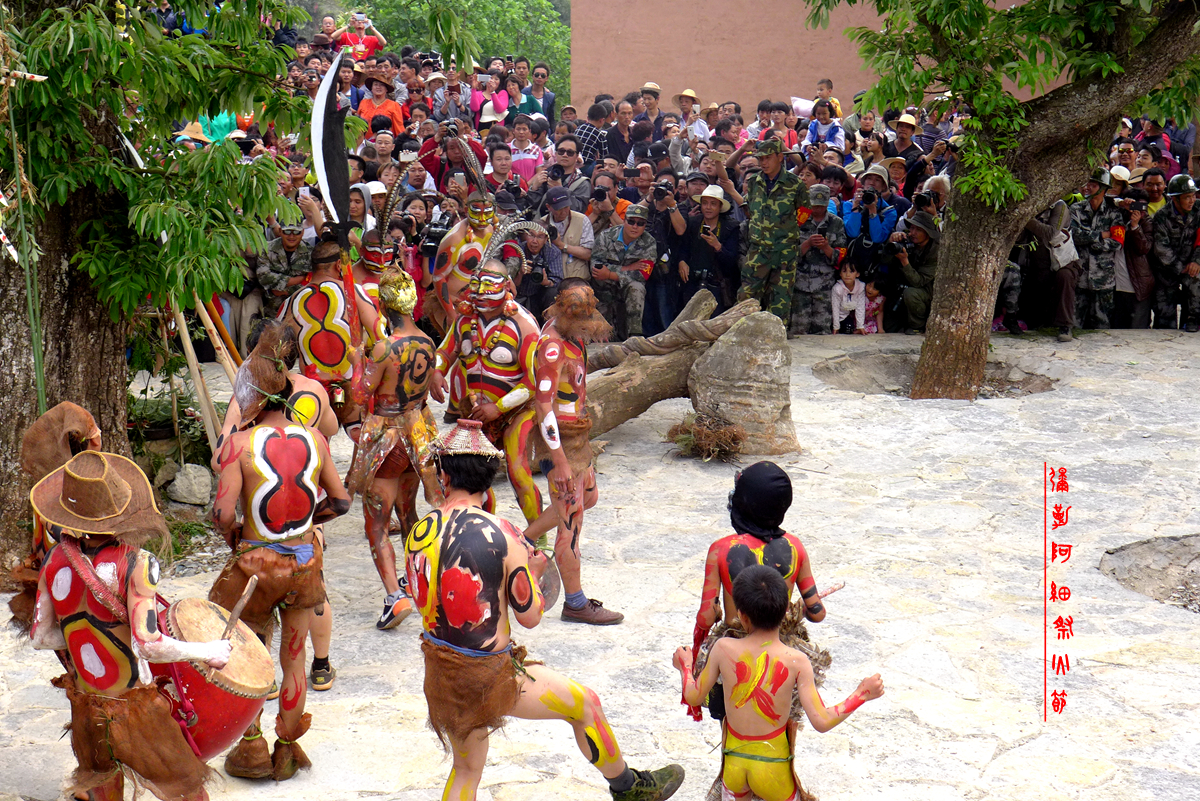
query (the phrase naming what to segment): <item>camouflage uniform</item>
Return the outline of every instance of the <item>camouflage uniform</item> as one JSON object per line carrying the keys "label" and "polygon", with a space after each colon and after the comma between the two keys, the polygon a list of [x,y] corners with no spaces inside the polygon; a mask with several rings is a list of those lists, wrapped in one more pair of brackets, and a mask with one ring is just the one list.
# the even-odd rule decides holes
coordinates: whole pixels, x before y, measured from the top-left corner
{"label": "camouflage uniform", "polygon": [[[259,257],[256,272],[257,283],[262,287],[264,296],[263,315],[268,318],[275,318],[292,292],[298,289],[299,285],[288,286],[287,282],[291,278],[304,275],[312,270],[311,261],[312,247],[302,240],[291,254],[290,262],[281,239],[275,239],[269,243],[266,254]],[[275,291],[287,292],[289,296],[276,296]]]}
{"label": "camouflage uniform", "polygon": [[647,231],[627,247],[622,238],[624,226],[616,226],[605,230],[595,237],[590,263],[592,267],[607,266],[620,274],[620,281],[592,279],[592,284],[598,303],[598,309],[614,328],[614,339],[621,340],[641,333],[646,291],[646,277],[637,269],[621,270],[622,267],[646,260],[653,264],[657,256],[657,249],[654,237]]}
{"label": "camouflage uniform", "polygon": [[1152,263],[1155,281],[1154,308],[1155,315],[1154,328],[1176,328],[1176,305],[1181,302],[1183,306],[1182,323],[1200,323],[1200,279],[1187,276],[1184,271],[1188,264],[1200,258],[1195,246],[1200,226],[1200,202],[1190,212],[1182,213],[1176,207],[1172,199],[1168,197],[1168,202],[1153,218],[1153,236]]}
{"label": "camouflage uniform", "polygon": [[825,227],[824,236],[835,252],[832,260],[828,259],[823,252],[812,247],[800,258],[796,272],[790,319],[789,336],[832,333],[834,321],[832,317],[831,292],[838,278],[837,273],[839,262],[844,255],[847,242],[843,220],[829,213],[819,224],[812,217],[799,227],[799,240],[801,244],[818,231],[818,225]]}
{"label": "camouflage uniform", "polygon": [[[1096,329],[1109,329],[1109,315],[1113,306],[1115,283],[1115,254],[1123,246],[1125,225],[1124,215],[1118,207],[1106,198],[1097,209],[1093,210],[1089,200],[1085,198],[1070,207],[1072,237],[1080,257],[1080,266],[1076,295],[1076,324],[1083,328]],[[1110,238],[1102,238],[1105,232],[1110,234]]]}
{"label": "camouflage uniform", "polygon": [[[785,325],[789,322],[796,267],[799,258],[800,228],[797,213],[803,210],[802,216],[807,215],[809,203],[808,188],[798,176],[782,168],[770,186],[764,173],[754,173],[746,179],[744,191],[748,221],[749,251],[743,271],[739,299],[754,298],[759,300],[763,307],[783,320]],[[755,153],[781,152],[781,142],[776,138],[759,144]]]}

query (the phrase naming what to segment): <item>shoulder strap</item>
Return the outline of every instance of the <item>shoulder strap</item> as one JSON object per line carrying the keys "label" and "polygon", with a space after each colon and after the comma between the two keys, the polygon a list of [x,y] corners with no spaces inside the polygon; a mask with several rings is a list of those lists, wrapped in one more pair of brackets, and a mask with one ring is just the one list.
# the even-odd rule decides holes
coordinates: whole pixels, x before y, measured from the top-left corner
{"label": "shoulder strap", "polygon": [[68,535],[64,535],[60,545],[66,558],[72,569],[81,579],[91,594],[110,612],[123,623],[129,623],[128,610],[124,601],[118,597],[98,575],[92,563],[81,551],[77,542]]}

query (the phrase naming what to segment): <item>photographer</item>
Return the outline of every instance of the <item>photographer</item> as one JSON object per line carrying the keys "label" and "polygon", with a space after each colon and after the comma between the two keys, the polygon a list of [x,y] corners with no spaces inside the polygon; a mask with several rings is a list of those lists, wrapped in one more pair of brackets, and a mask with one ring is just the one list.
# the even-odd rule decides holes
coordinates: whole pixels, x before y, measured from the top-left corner
{"label": "photographer", "polygon": [[886,201],[883,195],[887,187],[887,172],[881,165],[874,165],[862,175],[853,200],[843,202],[843,218],[846,235],[851,242],[849,256],[863,274],[877,263],[879,246],[894,232],[897,220],[897,209]]}
{"label": "photographer", "polygon": [[[433,136],[423,142],[419,151],[419,159],[433,179],[439,191],[445,193],[448,175],[452,170],[464,170],[464,157],[458,136],[468,130],[453,121],[447,121],[439,124]],[[481,143],[473,138],[464,139],[481,165],[486,161],[487,156]]]}
{"label": "photographer", "polygon": [[647,232],[655,238],[658,260],[655,269],[647,280],[645,310],[643,322],[643,335],[652,336],[665,330],[674,319],[679,288],[678,276],[674,270],[675,262],[673,251],[675,243],[687,231],[687,224],[676,198],[677,180],[669,169],[658,173],[650,192]]}
{"label": "photographer", "polygon": [[473,91],[471,87],[459,81],[459,74],[452,63],[445,71],[447,82],[445,86],[436,90],[431,97],[434,121],[440,122],[453,120],[458,122],[458,127],[462,132],[472,129],[473,117],[471,106]]}
{"label": "photographer", "polygon": [[629,201],[617,196],[617,179],[609,172],[598,170],[593,174],[591,200],[587,212],[588,219],[592,226],[595,235],[606,229],[623,224],[626,209],[631,205]]}
{"label": "photographer", "polygon": [[930,301],[936,272],[940,231],[934,218],[927,212],[922,211],[913,215],[909,222],[910,227],[907,233],[896,233],[891,236],[889,244],[902,246],[888,249],[895,251],[893,257],[905,285],[902,298],[907,317],[905,333],[923,333],[930,313]]}
{"label": "photographer", "polygon": [[591,278],[590,262],[594,240],[594,233],[590,222],[585,215],[571,208],[571,199],[563,187],[551,187],[546,194],[547,215],[540,222],[548,232],[553,245],[563,253],[564,265],[560,273],[564,277]]}
{"label": "photographer", "polygon": [[563,278],[562,252],[550,241],[548,233],[544,230],[531,230],[526,232],[521,248],[525,261],[517,288],[516,300],[541,323],[546,308],[553,303],[557,285]]}
{"label": "photographer", "polygon": [[566,190],[569,196],[571,210],[582,213],[586,211],[590,197],[591,189],[587,179],[579,169],[579,140],[573,135],[568,134],[559,138],[555,146],[555,162],[543,170],[539,169],[529,184],[529,204],[540,211],[544,209],[546,194],[550,188],[560,187]]}
{"label": "photographer", "polygon": [[679,278],[682,284],[678,300],[680,306],[685,305],[700,288],[708,289],[719,303],[715,315],[735,305],[739,274],[738,264],[740,227],[729,213],[731,205],[720,186],[707,187],[692,199],[699,205],[700,214],[688,220],[686,231],[680,241],[678,267]]}
{"label": "photographer", "polygon": [[528,204],[527,196],[529,189],[527,182],[520,176],[512,171],[512,151],[509,145],[502,143],[496,143],[490,149],[490,162],[492,166],[492,171],[484,176],[493,193],[503,190],[508,192],[516,202],[519,209],[523,210]]}

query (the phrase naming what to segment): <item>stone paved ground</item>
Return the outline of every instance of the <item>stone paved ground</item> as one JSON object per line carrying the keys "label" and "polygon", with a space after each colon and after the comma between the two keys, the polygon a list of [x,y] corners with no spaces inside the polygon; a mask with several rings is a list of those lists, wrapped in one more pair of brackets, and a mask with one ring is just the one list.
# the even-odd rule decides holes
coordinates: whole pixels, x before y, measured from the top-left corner
{"label": "stone paved ground", "polygon": [[[864,675],[881,671],[888,693],[825,736],[804,730],[796,769],[822,799],[1181,801],[1200,798],[1200,672],[1194,615],[1124,589],[1096,570],[1103,550],[1149,537],[1200,531],[1195,485],[1200,383],[1196,337],[1147,331],[1090,335],[1065,347],[1045,338],[996,336],[993,357],[1042,371],[1057,365],[1070,371],[1053,393],[981,402],[919,401],[838,391],[812,377],[811,364],[852,350],[917,349],[914,337],[807,337],[793,343],[793,415],[804,453],[784,461],[797,492],[785,525],[805,541],[821,587],[842,579],[847,587],[829,599],[829,617],[812,632],[835,659],[823,695],[830,704],[843,699]],[[620,627],[596,630],[561,623],[556,610],[538,629],[518,634],[534,655],[597,690],[633,766],[684,763],[689,775],[678,799],[702,799],[717,770],[717,725],[691,722],[680,707],[670,653],[690,638],[707,543],[728,529],[725,504],[735,467],[674,460],[660,437],[688,408],[681,399],[661,404],[611,433],[600,467],[601,504],[585,526],[585,588],[628,617]],[[309,697],[315,725],[303,742],[316,767],[285,786],[228,779],[213,794],[218,799],[433,799],[448,771],[433,736],[425,729],[416,619],[387,634],[372,628],[382,595],[367,555],[358,506],[331,527],[327,572],[337,619],[333,655],[340,676],[333,691]],[[53,800],[71,763],[69,744],[58,736],[67,716],[64,698],[48,686],[57,665],[6,631],[0,635],[0,792]],[[604,782],[577,752],[565,725],[517,721],[493,739],[483,799],[606,799]],[[1042,461],[1069,467],[1071,514],[1064,538],[1077,546],[1071,561],[1051,575],[1074,592],[1064,610],[1075,618],[1070,674],[1051,683],[1070,692],[1065,712],[1042,722]],[[166,594],[176,598],[205,592],[210,574],[167,581]],[[344,470],[350,443],[339,435],[334,450]],[[506,491],[503,512],[520,517]]]}

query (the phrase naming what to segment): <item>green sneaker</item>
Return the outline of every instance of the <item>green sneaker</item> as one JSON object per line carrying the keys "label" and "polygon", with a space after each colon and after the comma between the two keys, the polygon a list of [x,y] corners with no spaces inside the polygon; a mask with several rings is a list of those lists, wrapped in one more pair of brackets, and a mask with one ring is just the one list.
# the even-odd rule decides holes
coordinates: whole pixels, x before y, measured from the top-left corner
{"label": "green sneaker", "polygon": [[684,780],[685,772],[681,765],[672,764],[655,771],[642,771],[634,769],[635,783],[628,791],[612,793],[614,801],[662,801],[671,797],[679,788]]}

